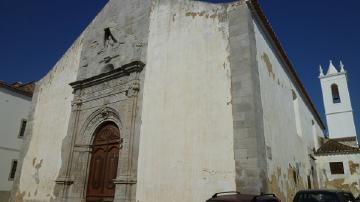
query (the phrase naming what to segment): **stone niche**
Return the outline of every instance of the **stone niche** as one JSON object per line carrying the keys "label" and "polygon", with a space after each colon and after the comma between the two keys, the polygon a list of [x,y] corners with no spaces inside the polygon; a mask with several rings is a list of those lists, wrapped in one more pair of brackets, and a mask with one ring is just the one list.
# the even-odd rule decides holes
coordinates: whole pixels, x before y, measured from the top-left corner
{"label": "stone niche", "polygon": [[55,193],[56,197],[55,201],[86,201],[87,191],[87,183],[89,174],[93,140],[96,129],[104,123],[111,122],[119,128],[120,134],[120,149],[118,159],[117,177],[114,179],[115,189],[114,201],[135,201],[136,182],[138,145],[138,140],[139,102],[138,98],[141,82],[141,73],[145,65],[141,62],[135,61],[115,69],[110,69],[105,72],[83,80],[80,80],[70,84],[74,90],[74,99],[72,103],[72,109],[68,132],[66,137],[63,142],[62,151],[62,166],[58,177],[56,181]]}

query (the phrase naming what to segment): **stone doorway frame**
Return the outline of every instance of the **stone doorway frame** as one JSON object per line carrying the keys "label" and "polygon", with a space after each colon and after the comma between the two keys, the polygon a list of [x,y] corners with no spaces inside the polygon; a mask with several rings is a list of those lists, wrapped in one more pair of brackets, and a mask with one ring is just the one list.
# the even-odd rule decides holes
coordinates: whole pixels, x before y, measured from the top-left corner
{"label": "stone doorway frame", "polygon": [[62,157],[62,165],[56,183],[54,194],[56,197],[55,201],[79,201],[86,202],[87,188],[91,157],[91,147],[96,129],[104,123],[108,122],[112,122],[118,127],[121,134],[119,157],[117,177],[114,181],[116,188],[114,201],[125,202],[131,202],[135,201],[136,191],[137,161],[139,138],[139,128],[138,124],[140,121],[141,96],[139,96],[140,86],[142,85],[141,72],[145,65],[140,62],[133,62],[114,70],[90,78],[70,84],[74,89],[74,99],[72,105],[72,111],[70,119],[68,133],[63,142]]}
{"label": "stone doorway frame", "polygon": [[[116,178],[117,176],[118,163],[122,163],[116,160],[116,169],[112,170],[114,172],[108,172],[110,168],[115,168],[108,163],[109,157],[109,148],[113,149],[115,148],[114,158],[116,153],[120,154],[120,150],[122,142],[121,141],[121,133],[117,125],[113,122],[104,122],[97,127],[93,135],[93,140],[91,146],[92,152],[89,154],[90,164],[88,168],[88,172],[86,190],[86,200],[89,200],[89,198],[93,198],[89,201],[97,201],[99,197],[102,197],[102,201],[105,198],[109,198],[105,200],[109,200],[113,201],[115,192],[115,186],[110,189],[106,186],[109,185],[109,181],[107,177],[110,174],[114,174]],[[94,189],[93,184],[95,182],[93,177],[96,176],[95,171],[101,172],[102,175],[101,180],[102,184],[97,188]],[[105,135],[101,132],[105,128],[112,128],[111,133],[112,134],[110,138],[116,138],[114,139],[100,139],[101,135]],[[94,165],[96,157],[101,157],[102,161],[100,170],[97,170]],[[114,191],[111,195],[111,197],[109,193],[104,195],[104,190],[109,191]],[[106,151],[101,154],[96,152],[96,147],[100,151]],[[91,179],[93,179],[93,183],[90,183]],[[119,158],[119,155],[114,159]],[[98,189],[101,188],[101,192],[99,193],[100,190]]]}

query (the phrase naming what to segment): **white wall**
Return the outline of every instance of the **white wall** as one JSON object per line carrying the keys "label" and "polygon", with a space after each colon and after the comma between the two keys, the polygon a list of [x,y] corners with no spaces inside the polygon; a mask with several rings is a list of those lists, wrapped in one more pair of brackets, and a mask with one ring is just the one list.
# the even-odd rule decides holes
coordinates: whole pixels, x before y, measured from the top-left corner
{"label": "white wall", "polygon": [[[356,136],[356,131],[354,122],[353,113],[348,87],[346,73],[338,73],[340,74],[329,75],[331,76],[320,77],[322,89],[325,111],[326,115],[329,134],[329,137],[332,138],[351,137]],[[336,84],[338,85],[341,103],[333,103],[331,85]]]}
{"label": "white wall", "polygon": [[329,134],[329,138],[337,138],[348,137],[352,137],[356,136],[356,132],[353,114],[352,112],[346,112],[344,113],[334,114],[330,114],[326,116],[327,118],[327,122]]}
{"label": "white wall", "polygon": [[36,199],[38,201],[49,201],[53,196],[53,190],[55,183],[61,164],[61,159],[62,139],[66,136],[71,109],[71,102],[73,98],[72,89],[68,84],[76,80],[77,73],[79,66],[79,61],[82,45],[81,36],[59,61],[55,66],[43,79],[38,82],[33,102],[36,106],[33,115],[32,129],[30,132],[32,136],[23,161],[17,197],[26,200]]}
{"label": "white wall", "polygon": [[[317,165],[319,165],[321,184],[321,188],[334,189],[349,191],[353,193],[357,197],[360,193],[360,154],[349,154],[347,155],[338,155],[320,156],[316,156],[317,160]],[[329,162],[343,162],[344,168],[344,174],[331,174]]]}
{"label": "white wall", "polygon": [[27,120],[29,114],[31,103],[31,97],[25,96],[7,89],[0,87],[0,183],[0,191],[9,191],[12,186],[12,181],[9,181],[9,176],[11,168],[12,160],[19,160],[19,153],[21,148],[23,144],[23,139],[18,137],[20,131],[21,123],[23,119]]}
{"label": "white wall", "polygon": [[[268,184],[271,192],[275,192],[283,201],[291,201],[296,190],[307,187],[307,176],[310,175],[311,167],[309,154],[316,145],[315,139],[324,135],[322,131],[309,109],[305,104],[303,99],[278,56],[272,46],[259,24],[254,21],[257,53],[257,60],[259,68],[259,72],[261,89],[261,95],[264,117],[264,128],[265,142],[267,147],[268,171]],[[298,181],[296,185],[293,179],[293,171],[298,172]],[[297,99],[294,103],[293,99],[292,91],[296,91]],[[314,127],[311,122],[315,123]]]}
{"label": "white wall", "polygon": [[228,58],[229,54],[228,45],[228,24],[220,21],[220,13],[224,8],[219,5],[185,1],[155,1],[151,14],[150,31],[144,91],[138,172],[137,197],[137,202],[176,202],[180,201],[195,202],[204,201],[216,192],[222,191],[235,190],[235,169],[233,143],[233,136],[230,69]]}

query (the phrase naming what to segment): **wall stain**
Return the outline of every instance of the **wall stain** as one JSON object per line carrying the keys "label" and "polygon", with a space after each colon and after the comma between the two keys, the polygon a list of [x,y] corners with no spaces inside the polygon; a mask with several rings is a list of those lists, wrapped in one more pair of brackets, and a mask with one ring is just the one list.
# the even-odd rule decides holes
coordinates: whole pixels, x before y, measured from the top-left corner
{"label": "wall stain", "polygon": [[38,158],[34,157],[36,158],[33,158],[32,163],[33,166],[35,166],[36,160]]}
{"label": "wall stain", "polygon": [[266,53],[263,53],[263,55],[261,57],[263,60],[266,66],[270,77],[272,77],[273,81],[275,78],[275,73],[274,73],[272,64],[269,57]]}
{"label": "wall stain", "polygon": [[26,193],[24,190],[23,192],[19,192],[17,193],[15,198],[15,202],[23,202],[24,201],[24,197],[26,194]]}
{"label": "wall stain", "polygon": [[33,166],[35,169],[35,173],[33,175],[34,181],[35,179],[36,184],[39,184],[40,183],[39,172],[40,168],[42,167],[43,159],[40,160],[39,163],[36,163],[36,158],[34,158],[35,160],[35,164],[33,160],[33,163],[34,165]]}
{"label": "wall stain", "polygon": [[197,13],[195,12],[187,12],[186,15],[188,18],[189,16],[193,17],[193,20],[197,15]]}
{"label": "wall stain", "polygon": [[195,19],[195,17],[203,17],[207,19],[214,19],[218,18],[220,22],[223,22],[225,18],[226,20],[227,15],[226,12],[220,13],[219,14],[216,10],[213,14],[206,13],[205,11],[200,11],[202,12],[188,12],[184,15],[188,17],[193,17],[191,18]]}
{"label": "wall stain", "polygon": [[[276,171],[272,176],[271,174],[271,178],[267,180],[267,183],[269,190],[270,193],[274,193],[281,201],[292,201],[297,191],[298,191],[305,188],[304,185],[303,179],[301,176],[297,176],[296,173],[296,168],[290,165],[289,166],[288,171],[283,173],[281,168],[277,167]],[[296,176],[293,175],[295,174]]]}
{"label": "wall stain", "polygon": [[343,178],[339,178],[341,179],[327,180],[325,183],[326,187],[329,188],[337,189],[347,191],[354,193],[352,194],[360,193],[360,191],[358,187],[358,182],[354,182],[350,184],[345,183],[345,179]]}
{"label": "wall stain", "polygon": [[356,174],[358,169],[359,169],[360,165],[358,163],[354,163],[354,162],[350,160],[349,162],[349,166],[351,175]]}

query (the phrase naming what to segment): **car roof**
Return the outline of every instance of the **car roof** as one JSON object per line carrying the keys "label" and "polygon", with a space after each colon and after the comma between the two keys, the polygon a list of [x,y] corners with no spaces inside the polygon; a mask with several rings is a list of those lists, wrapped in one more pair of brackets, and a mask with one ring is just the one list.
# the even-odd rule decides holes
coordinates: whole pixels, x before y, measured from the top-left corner
{"label": "car roof", "polygon": [[225,194],[227,195],[222,195],[214,198],[214,197],[208,200],[208,202],[216,201],[220,202],[237,202],[242,200],[247,201],[251,201],[255,196],[256,195],[239,194]]}
{"label": "car roof", "polygon": [[208,200],[207,202],[246,202],[251,201],[256,198],[256,201],[259,201],[271,199],[277,199],[275,195],[271,194],[259,195],[239,194],[227,194],[225,195],[220,195],[216,197],[214,197]]}
{"label": "car roof", "polygon": [[319,190],[302,190],[297,193],[322,193],[320,192],[325,193],[323,192],[330,193],[351,193],[349,192],[348,192],[340,190],[323,189],[322,189],[317,189]]}

